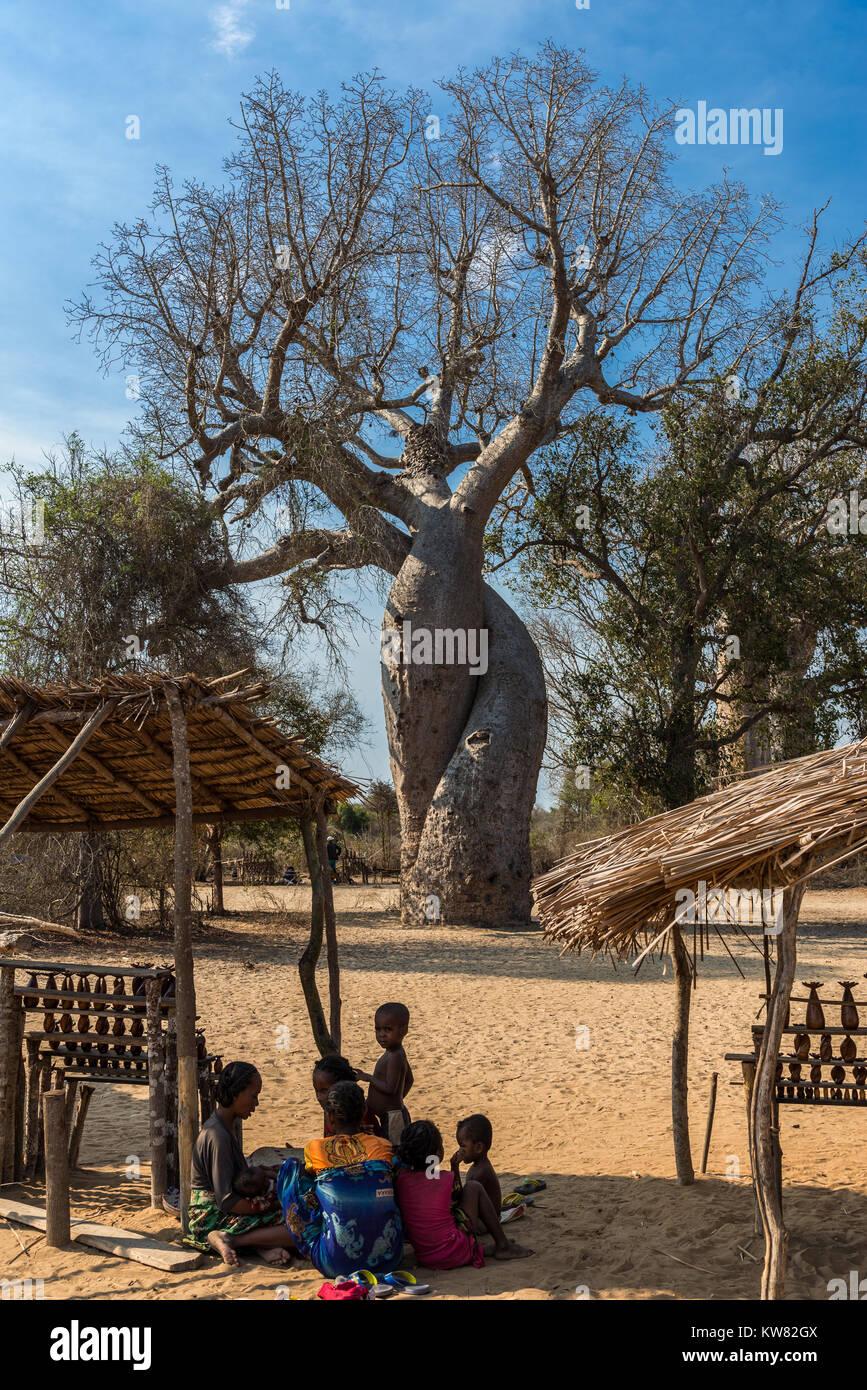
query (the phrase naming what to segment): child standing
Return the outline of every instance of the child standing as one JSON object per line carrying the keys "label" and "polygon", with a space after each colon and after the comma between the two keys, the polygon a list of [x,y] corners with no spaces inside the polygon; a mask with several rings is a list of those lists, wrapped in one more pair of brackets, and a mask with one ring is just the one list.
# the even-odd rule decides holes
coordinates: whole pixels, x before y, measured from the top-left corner
{"label": "child standing", "polygon": [[410,1124],[410,1115],[404,1104],[404,1098],[414,1084],[414,1077],[402,1044],[408,1030],[410,1017],[408,1008],[400,1003],[386,1003],[376,1010],[374,1022],[377,1042],[384,1050],[371,1075],[360,1070],[355,1071],[355,1079],[369,1082],[367,1106],[379,1119],[383,1136],[396,1147],[406,1126]]}
{"label": "child standing", "polygon": [[443,1142],[439,1130],[430,1121],[420,1121],[408,1126],[398,1147],[395,1184],[406,1237],[412,1244],[420,1264],[431,1268],[446,1269],[472,1265],[478,1268],[484,1266],[485,1258],[478,1237],[479,1228],[484,1227],[494,1239],[494,1259],[528,1258],[532,1251],[508,1240],[501,1226],[498,1213],[479,1182],[469,1181],[460,1189],[451,1172],[440,1167],[444,1154]]}

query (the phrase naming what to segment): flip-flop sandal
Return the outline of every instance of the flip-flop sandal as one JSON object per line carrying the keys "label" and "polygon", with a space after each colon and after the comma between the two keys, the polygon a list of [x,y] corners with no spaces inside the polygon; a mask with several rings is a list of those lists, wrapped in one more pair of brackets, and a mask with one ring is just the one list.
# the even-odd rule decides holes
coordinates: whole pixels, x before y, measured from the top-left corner
{"label": "flip-flop sandal", "polygon": [[397,1292],[413,1295],[422,1295],[427,1294],[432,1290],[430,1285],[419,1282],[411,1272],[403,1270],[399,1270],[384,1275],[384,1281],[395,1288]]}
{"label": "flip-flop sandal", "polygon": [[386,1283],[378,1281],[375,1275],[367,1269],[361,1269],[354,1272],[348,1276],[348,1280],[354,1282],[359,1286],[368,1289],[370,1298],[390,1298],[397,1292],[396,1288]]}
{"label": "flip-flop sandal", "polygon": [[525,1203],[520,1204],[522,1205],[512,1207],[503,1212],[500,1217],[500,1222],[501,1226],[515,1220],[523,1218],[527,1213],[527,1207]]}
{"label": "flip-flop sandal", "polygon": [[527,1206],[532,1205],[533,1199],[523,1196],[517,1190],[507,1195],[502,1201],[501,1211],[505,1211],[522,1206]]}
{"label": "flip-flop sandal", "polygon": [[535,1178],[528,1178],[517,1184],[514,1190],[518,1193],[525,1196],[546,1189],[547,1185],[546,1181]]}

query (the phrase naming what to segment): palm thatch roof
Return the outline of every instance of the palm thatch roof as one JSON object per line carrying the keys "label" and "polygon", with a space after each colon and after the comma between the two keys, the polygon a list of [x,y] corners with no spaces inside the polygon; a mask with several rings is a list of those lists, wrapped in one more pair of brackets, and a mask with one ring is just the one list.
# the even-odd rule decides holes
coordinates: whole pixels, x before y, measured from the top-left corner
{"label": "palm thatch roof", "polygon": [[207,681],[190,674],[178,678],[152,671],[37,687],[12,678],[0,678],[0,826],[78,743],[80,748],[37,798],[18,828],[44,832],[92,831],[174,825],[175,801],[172,735],[166,688],[177,690],[186,718],[193,797],[193,820],[199,823],[222,823],[302,815],[318,804],[347,801],[357,794],[358,787],[320,759],[305,751],[301,741],[282,732],[273,718],[258,718],[249,706],[269,695],[265,683],[237,684],[244,671]]}
{"label": "palm thatch roof", "polygon": [[779,889],[793,884],[867,846],[867,739],[855,743],[779,764],[750,775],[700,799],[585,844],[537,880],[534,886],[535,905],[547,939],[562,943],[563,949],[607,953],[614,959],[629,957],[642,943],[658,944],[674,923],[676,894],[683,889],[695,890],[702,879],[709,888]]}

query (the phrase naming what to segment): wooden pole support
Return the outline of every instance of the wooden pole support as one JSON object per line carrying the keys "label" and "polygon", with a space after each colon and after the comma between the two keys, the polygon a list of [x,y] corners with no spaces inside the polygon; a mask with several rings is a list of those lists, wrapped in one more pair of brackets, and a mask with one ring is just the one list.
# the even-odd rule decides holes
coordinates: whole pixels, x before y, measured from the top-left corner
{"label": "wooden pole support", "polygon": [[671,1085],[672,1121],[677,1180],[679,1185],[690,1185],[695,1181],[691,1152],[688,1104],[688,1062],[691,995],[693,984],[692,964],[679,926],[675,924],[671,931],[672,954],[674,965],[675,1005],[675,1023],[672,1042]]}
{"label": "wooden pole support", "polygon": [[[45,1095],[49,1093],[52,1074],[52,1059],[50,1053],[42,1053],[41,1066],[39,1077],[39,1111],[40,1121],[42,1116],[42,1103]],[[37,1157],[35,1175],[39,1177],[44,1176],[45,1166],[45,1143],[44,1126],[41,1121],[38,1126]]]}
{"label": "wooden pole support", "polygon": [[188,1232],[192,1158],[198,1130],[198,1064],[195,1026],[196,1004],[191,929],[192,850],[193,844],[193,806],[186,718],[178,688],[167,681],[164,686],[171,721],[175,796],[174,925],[178,1086],[178,1154],[181,1222],[184,1234]]}
{"label": "wooden pole support", "polygon": [[46,1244],[51,1247],[60,1248],[66,1246],[70,1239],[70,1209],[68,1147],[66,1125],[66,1098],[62,1091],[49,1090],[43,1095],[43,1119],[45,1139],[46,1177]]}
{"label": "wooden pole support", "polygon": [[38,1039],[28,1038],[26,1042],[26,1120],[24,1166],[24,1180],[31,1180],[35,1172],[39,1148],[41,1063]]}
{"label": "wooden pole support", "polygon": [[700,1170],[702,1174],[706,1174],[715,1110],[718,1080],[718,1072],[712,1074],[707,1122]]}
{"label": "wooden pole support", "polygon": [[15,968],[5,967],[0,970],[0,1183],[11,1183],[14,1179],[14,1149],[16,1096],[18,1076],[18,1057],[14,1048],[18,1035],[16,1010],[20,1005],[14,994]]}
{"label": "wooden pole support", "polygon": [[15,1093],[13,1162],[13,1180],[18,1183],[23,1179],[25,1156],[25,1071],[23,1043],[26,1019],[26,1013],[22,1004],[19,1000],[19,1006],[14,1015],[17,1024],[16,1035],[14,1041],[14,1051],[17,1058],[17,1069]]}
{"label": "wooden pole support", "polygon": [[78,1094],[78,1102],[69,1142],[69,1155],[68,1159],[70,1169],[78,1168],[80,1151],[88,1109],[96,1087],[82,1082]]}
{"label": "wooden pole support", "polygon": [[323,881],[324,877],[317,839],[316,825],[312,814],[308,813],[301,816],[300,824],[306,860],[311,879],[311,920],[309,940],[298,962],[298,969],[315,1043],[321,1055],[338,1051],[335,1043],[329,1033],[316,980],[316,969],[321,951],[324,927]]}
{"label": "wooden pole support", "polygon": [[78,1085],[78,1078],[72,1077],[66,1078],[66,1121],[68,1130],[71,1131],[74,1120]]}
{"label": "wooden pole support", "polygon": [[169,1188],[179,1188],[178,1135],[178,1086],[176,1018],[173,1010],[167,1017],[164,1036],[166,1075],[166,1113],[167,1145],[166,1150],[167,1180]]}
{"label": "wooden pole support", "polygon": [[167,1189],[165,1071],[159,1004],[162,985],[160,979],[148,979],[145,986],[147,1005],[147,1048],[149,1095],[149,1132],[151,1175],[151,1207],[162,1209],[162,1198]]}
{"label": "wooden pole support", "polygon": [[316,811],[317,844],[322,872],[324,922],[329,985],[329,1028],[336,1052],[341,1052],[341,1007],[338,947],[331,872],[327,856],[327,821],[323,807],[319,805]]}
{"label": "wooden pole support", "polygon": [[765,1238],[765,1261],[763,1270],[761,1296],[763,1300],[778,1300],[784,1298],[789,1234],[785,1226],[782,1207],[778,1133],[776,1123],[776,1071],[778,1054],[786,1021],[796,965],[796,942],[797,920],[806,883],[802,882],[784,890],[782,929],[777,937],[777,964],[765,1026],[758,1053],[751,1117],[751,1155],[758,1202]]}

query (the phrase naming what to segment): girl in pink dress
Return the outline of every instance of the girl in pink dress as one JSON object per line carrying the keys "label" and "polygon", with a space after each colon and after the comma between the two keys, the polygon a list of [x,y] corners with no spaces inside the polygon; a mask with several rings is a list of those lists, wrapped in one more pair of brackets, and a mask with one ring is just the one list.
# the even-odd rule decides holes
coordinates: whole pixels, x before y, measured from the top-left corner
{"label": "girl in pink dress", "polygon": [[431,1121],[418,1121],[408,1125],[395,1152],[395,1191],[403,1222],[405,1236],[412,1244],[420,1264],[428,1268],[447,1269],[470,1265],[483,1268],[485,1259],[478,1237],[479,1226],[484,1226],[494,1239],[493,1258],[504,1259],[524,1257],[534,1253],[508,1240],[487,1194],[481,1184],[471,1181],[461,1187],[460,1178],[442,1166],[444,1147],[440,1132]]}

